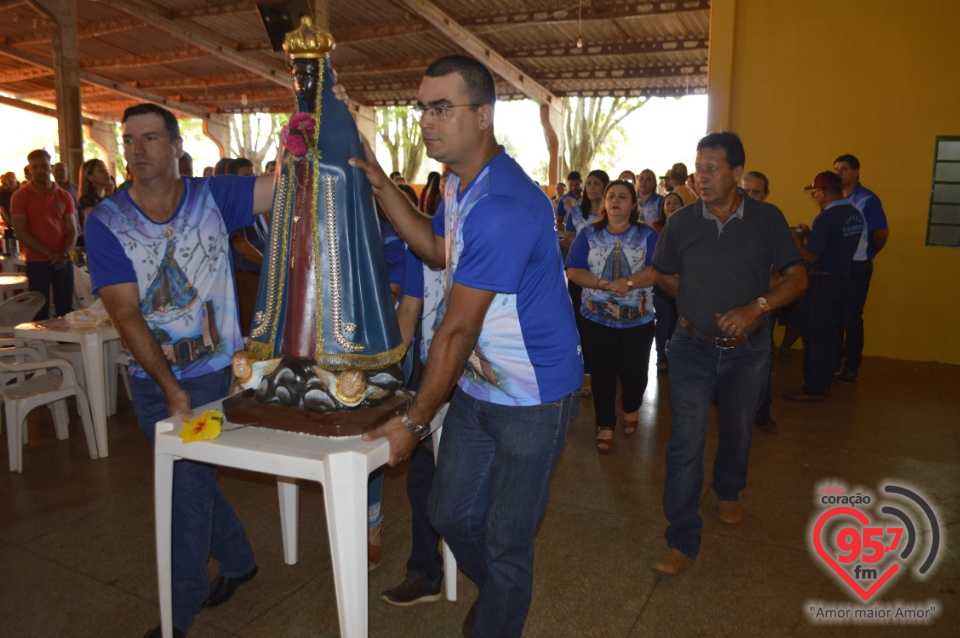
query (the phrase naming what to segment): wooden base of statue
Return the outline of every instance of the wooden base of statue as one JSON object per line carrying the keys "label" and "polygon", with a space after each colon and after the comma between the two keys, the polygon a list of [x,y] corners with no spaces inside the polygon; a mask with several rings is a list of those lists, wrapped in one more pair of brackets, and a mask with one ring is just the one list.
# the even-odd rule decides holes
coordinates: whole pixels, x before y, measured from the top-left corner
{"label": "wooden base of statue", "polygon": [[252,396],[234,395],[224,400],[222,410],[228,422],[284,431],[327,437],[357,436],[379,427],[393,416],[402,412],[403,407],[412,399],[412,395],[405,392],[398,392],[394,396],[373,407],[323,413],[312,412],[299,407],[285,407],[275,403],[267,404],[259,402]]}

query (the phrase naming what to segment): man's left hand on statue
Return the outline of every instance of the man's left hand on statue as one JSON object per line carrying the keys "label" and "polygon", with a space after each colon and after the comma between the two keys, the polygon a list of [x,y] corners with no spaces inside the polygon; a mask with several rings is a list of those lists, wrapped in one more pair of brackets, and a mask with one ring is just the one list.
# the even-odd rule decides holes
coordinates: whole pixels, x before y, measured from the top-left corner
{"label": "man's left hand on statue", "polygon": [[363,440],[368,441],[373,441],[383,437],[388,438],[390,450],[388,465],[394,467],[408,458],[411,454],[419,441],[415,435],[403,424],[400,416],[395,416],[379,428],[363,434]]}
{"label": "man's left hand on statue", "polygon": [[736,337],[747,332],[764,312],[754,300],[745,304],[733,308],[724,313],[716,315],[718,328],[722,334],[731,337]]}

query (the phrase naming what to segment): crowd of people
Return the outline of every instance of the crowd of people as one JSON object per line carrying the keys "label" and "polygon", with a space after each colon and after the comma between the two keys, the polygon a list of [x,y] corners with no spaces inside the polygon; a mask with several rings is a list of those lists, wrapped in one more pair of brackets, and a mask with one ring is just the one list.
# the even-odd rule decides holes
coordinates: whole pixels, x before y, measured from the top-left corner
{"label": "crowd of people", "polygon": [[[771,186],[762,172],[747,172],[744,146],[733,132],[710,133],[699,141],[693,175],[679,162],[660,181],[653,170],[622,171],[616,180],[601,169],[568,173],[552,202],[497,142],[492,122],[496,98],[493,76],[479,61],[456,55],[432,63],[421,82],[418,107],[427,155],[442,163],[442,172],[431,173],[419,196],[399,173],[387,176],[370,149],[348,163],[366,175],[377,201],[382,239],[403,342],[409,346],[404,378],[416,395],[407,410],[364,438],[388,438],[391,465],[410,459],[407,488],[412,506],[412,548],[403,582],[382,593],[382,601],[399,607],[439,600],[443,568],[437,541],[443,537],[480,592],[463,623],[464,636],[521,635],[532,592],[534,535],[545,511],[552,472],[565,444],[568,425],[592,395],[598,454],[614,453],[618,387],[625,436],[637,432],[652,352],[659,378],[670,384],[673,415],[663,498],[667,546],[652,571],[675,577],[696,563],[703,521],[699,513],[708,417],[716,403],[721,433],[711,480],[723,524],[738,525],[753,431],[772,429],[770,383],[774,323],[777,318],[804,340],[804,387],[783,397],[795,401],[824,401],[834,381],[856,383],[862,361],[863,311],[874,259],[889,236],[880,199],[859,184],[859,161],[844,154],[807,186],[819,209],[811,225],[790,229],[781,210],[767,201]],[[0,211],[23,245],[30,290],[53,291],[57,315],[72,309],[71,252],[85,233],[94,284],[131,353],[131,373],[137,415],[151,442],[154,422],[227,395],[230,384],[229,348],[201,354],[173,368],[146,317],[198,294],[223,300],[232,313],[216,316],[218,338],[239,350],[250,326],[268,235],[275,180],[242,158],[222,160],[195,179],[173,115],[158,106],[140,104],[124,114],[123,141],[132,179],[122,197],[100,159],[83,163],[78,188],[67,181],[68,169],[41,150],[30,153],[25,186],[11,172],[2,176]],[[177,468],[174,528],[174,624],[178,636],[187,633],[197,610],[225,603],[258,569],[241,523],[216,485],[214,467],[182,462]],[[191,289],[167,291],[164,300],[151,298],[152,256],[173,254],[170,241],[205,228],[205,250],[180,262],[171,256],[169,282],[184,276]],[[380,495],[371,488],[370,567],[382,558]],[[434,414],[450,402],[436,466],[430,436]],[[221,562],[219,575],[208,584],[205,565],[208,555]],[[193,330],[199,323],[199,303],[183,317]]]}

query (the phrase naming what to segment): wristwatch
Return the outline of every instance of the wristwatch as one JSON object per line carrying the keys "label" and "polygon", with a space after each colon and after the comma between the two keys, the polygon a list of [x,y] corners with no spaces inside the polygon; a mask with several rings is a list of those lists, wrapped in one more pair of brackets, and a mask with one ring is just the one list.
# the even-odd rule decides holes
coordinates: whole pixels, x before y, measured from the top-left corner
{"label": "wristwatch", "polygon": [[418,439],[422,439],[431,434],[431,428],[430,424],[418,424],[413,422],[409,417],[407,413],[409,409],[409,403],[407,409],[401,417],[401,424],[405,427]]}
{"label": "wristwatch", "polygon": [[764,297],[757,297],[756,302],[760,307],[763,313],[767,313],[770,311],[770,307],[767,301]]}

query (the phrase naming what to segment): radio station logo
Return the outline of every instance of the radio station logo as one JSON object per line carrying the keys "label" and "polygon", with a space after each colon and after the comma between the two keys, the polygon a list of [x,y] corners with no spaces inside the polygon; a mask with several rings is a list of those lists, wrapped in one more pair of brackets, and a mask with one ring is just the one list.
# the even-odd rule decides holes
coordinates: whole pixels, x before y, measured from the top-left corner
{"label": "radio station logo", "polygon": [[942,532],[937,515],[928,498],[915,489],[897,480],[889,480],[880,484],[876,493],[862,488],[851,489],[839,481],[827,481],[815,487],[816,510],[808,528],[808,543],[813,557],[853,601],[854,605],[808,601],[805,612],[813,622],[848,623],[864,622],[927,623],[939,615],[939,601],[887,604],[879,602],[906,573],[919,581],[928,578],[936,567],[943,543]]}

